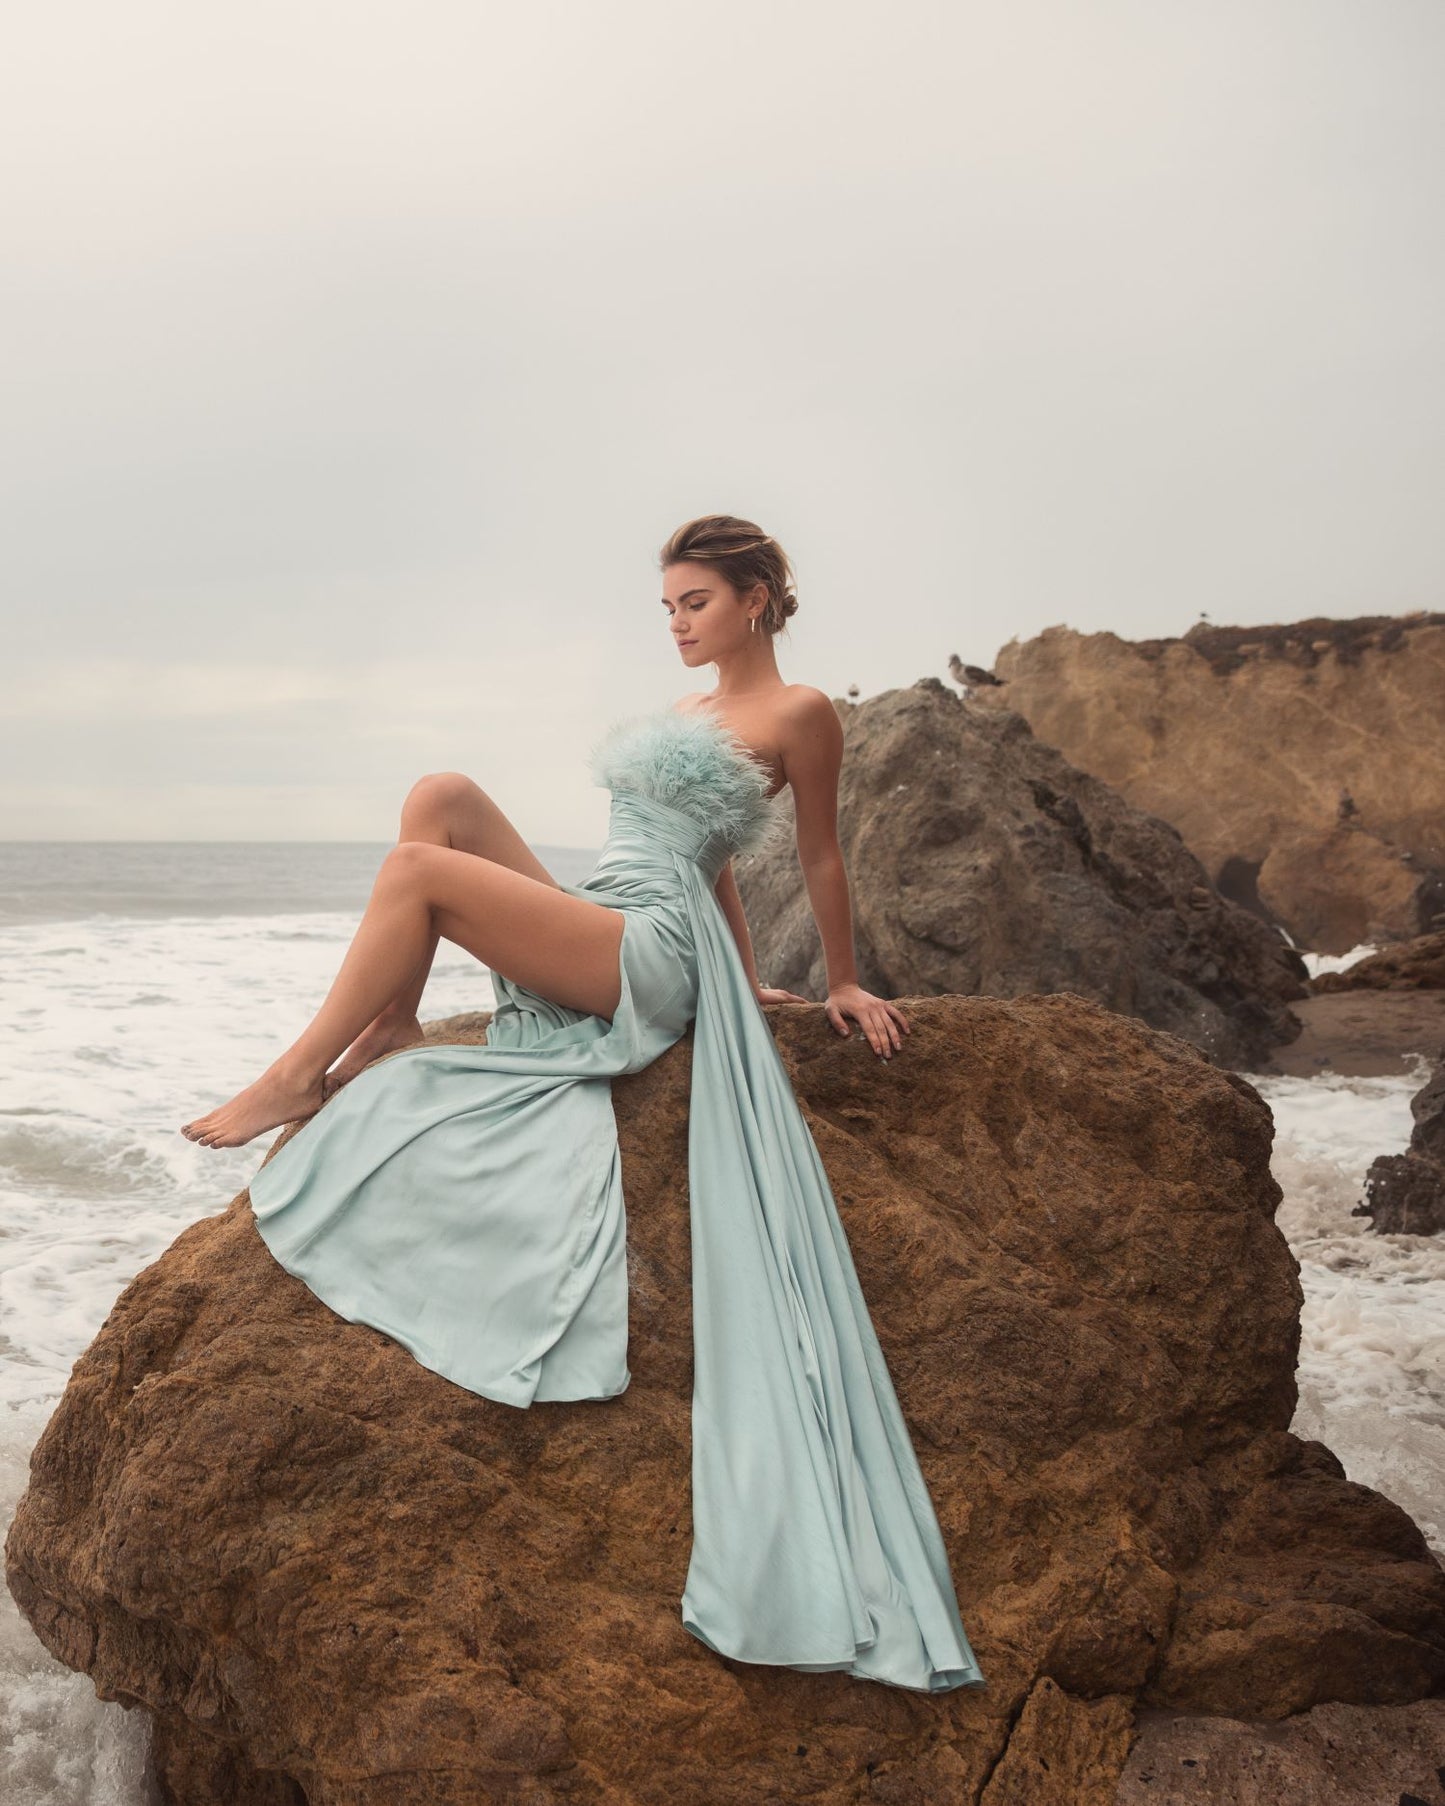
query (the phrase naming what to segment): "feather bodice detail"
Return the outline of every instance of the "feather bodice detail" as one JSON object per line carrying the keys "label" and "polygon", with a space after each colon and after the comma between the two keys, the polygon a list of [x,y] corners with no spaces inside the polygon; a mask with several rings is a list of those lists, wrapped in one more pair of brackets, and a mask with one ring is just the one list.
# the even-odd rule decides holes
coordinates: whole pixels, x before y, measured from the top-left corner
{"label": "feather bodice detail", "polygon": [[591,747],[587,763],[596,783],[615,792],[632,792],[687,815],[721,841],[731,855],[759,850],[779,832],[781,795],[769,798],[770,773],[719,718],[701,710],[686,715],[664,709],[615,721]]}

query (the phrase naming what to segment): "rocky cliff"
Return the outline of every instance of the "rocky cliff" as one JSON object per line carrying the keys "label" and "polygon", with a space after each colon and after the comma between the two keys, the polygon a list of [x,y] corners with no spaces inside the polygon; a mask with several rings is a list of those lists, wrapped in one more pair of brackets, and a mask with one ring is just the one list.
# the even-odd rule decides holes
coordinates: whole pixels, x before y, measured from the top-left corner
{"label": "rocky cliff", "polygon": [[[690,1038],[614,1089],[629,1209],[633,1385],[617,1400],[517,1410],[479,1399],[429,1373],[381,1333],[342,1321],[271,1259],[244,1195],[192,1226],[118,1298],[41,1438],[6,1548],[9,1587],[48,1648],[113,1697],[154,1714],[156,1762],[171,1798],[198,1806],[473,1806],[484,1800],[728,1806],[773,1802],[1110,1806],[1136,1706],[1273,1721],[1329,1700],[1395,1707],[1445,1691],[1445,1575],[1406,1513],[1345,1475],[1327,1447],[1291,1436],[1301,1297],[1295,1262],[1274,1223],[1270,1112],[1252,1088],[1180,1041],[1071,996],[904,1000],[914,1031],[889,1065],[830,1032],[817,1005],[769,1013],[824,1159],[941,1523],[986,1689],[938,1696],[724,1661],[687,1635],[677,1614],[688,1555],[691,1345],[686,1187]],[[432,1028],[432,1038],[467,1038],[466,1022]]]}
{"label": "rocky cliff", "polygon": [[[1306,968],[1273,928],[1218,894],[1197,859],[1168,823],[1141,811],[1033,735],[1021,715],[974,706],[933,678],[856,704],[837,703],[846,731],[839,801],[839,835],[850,877],[860,982],[881,995],[1074,993],[1187,1039],[1220,1064],[1257,1070],[1300,1030],[1287,1004],[1307,994]],[[827,991],[821,947],[790,834],[735,869],[757,948],[759,971],[767,982],[821,998]]]}
{"label": "rocky cliff", "polygon": [[1445,902],[1445,614],[1420,614],[1242,628],[1198,625],[1181,638],[1138,641],[1056,627],[1000,650],[991,682],[971,691],[978,705],[1022,712],[1040,737],[1140,807],[1174,824],[1221,891],[1279,921],[1302,948],[1338,954],[1366,940],[1408,938],[1439,925]]}

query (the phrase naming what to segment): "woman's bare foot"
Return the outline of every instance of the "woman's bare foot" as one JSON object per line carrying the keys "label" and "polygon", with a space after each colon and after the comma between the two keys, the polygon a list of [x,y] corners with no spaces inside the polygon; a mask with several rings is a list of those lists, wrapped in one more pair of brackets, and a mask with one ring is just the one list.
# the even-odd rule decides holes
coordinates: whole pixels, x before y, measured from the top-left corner
{"label": "woman's bare foot", "polygon": [[325,1100],[321,1075],[299,1077],[278,1062],[226,1104],[182,1126],[181,1132],[189,1139],[214,1148],[240,1146],[264,1131],[314,1115]]}
{"label": "woman's bare foot", "polygon": [[387,1054],[424,1042],[425,1038],[417,1018],[413,1017],[400,1022],[379,1016],[351,1046],[337,1065],[326,1074],[323,1083],[323,1097],[328,1098],[340,1087],[358,1075],[368,1065]]}

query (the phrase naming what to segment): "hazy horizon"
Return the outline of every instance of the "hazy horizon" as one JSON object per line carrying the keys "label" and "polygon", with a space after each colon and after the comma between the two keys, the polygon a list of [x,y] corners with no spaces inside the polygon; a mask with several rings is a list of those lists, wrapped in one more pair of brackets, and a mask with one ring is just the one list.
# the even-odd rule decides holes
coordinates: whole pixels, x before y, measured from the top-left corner
{"label": "hazy horizon", "polygon": [[794,557],[801,609],[778,649],[784,678],[871,696],[1058,625],[1137,638],[1184,634],[1202,615],[1235,626],[1445,607],[1437,499],[1444,486],[1445,11],[1422,0],[1231,0],[1183,12],[1122,0],[765,7],[547,1],[506,16],[444,0],[425,10],[262,1],[224,15],[166,0],[76,4],[19,16],[9,32],[0,149],[23,179],[6,185],[5,657],[0,667],[0,840],[385,842],[410,782],[424,770],[467,769],[536,845],[598,846],[607,813],[584,756],[605,725],[710,682],[677,666],[659,603],[655,550],[684,518],[717,509],[756,518]]}

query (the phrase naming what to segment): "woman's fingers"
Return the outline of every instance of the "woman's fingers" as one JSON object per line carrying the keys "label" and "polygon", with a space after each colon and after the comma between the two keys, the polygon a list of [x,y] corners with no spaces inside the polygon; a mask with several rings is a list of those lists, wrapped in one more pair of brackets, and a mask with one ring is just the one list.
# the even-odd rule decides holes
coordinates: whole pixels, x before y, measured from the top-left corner
{"label": "woman's fingers", "polygon": [[909,1027],[901,1012],[893,1005],[885,1000],[881,1000],[877,1019],[880,1033],[886,1050],[885,1058],[901,1047],[901,1033],[909,1033]]}
{"label": "woman's fingers", "polygon": [[874,1052],[885,1059],[891,1052],[891,1038],[883,1025],[888,1020],[881,1008],[870,1007],[860,1011],[858,1019]]}
{"label": "woman's fingers", "polygon": [[[886,1060],[901,1047],[901,1033],[911,1032],[906,1018],[887,1000],[870,998],[866,1004],[852,1012],[874,1052]],[[845,1036],[851,1033],[848,1016],[842,1008],[830,1001],[825,1006],[827,1016],[835,1030]]]}

